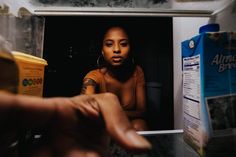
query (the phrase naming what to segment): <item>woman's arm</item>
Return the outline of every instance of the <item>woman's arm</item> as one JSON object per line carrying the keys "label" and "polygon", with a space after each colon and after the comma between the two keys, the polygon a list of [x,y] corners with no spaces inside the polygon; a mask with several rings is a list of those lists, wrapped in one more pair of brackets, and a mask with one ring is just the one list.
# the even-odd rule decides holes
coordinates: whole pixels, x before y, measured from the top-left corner
{"label": "woman's arm", "polygon": [[82,89],[81,90],[81,94],[95,94],[97,91],[96,90],[98,86],[98,85],[94,80],[89,78],[85,78],[83,82]]}

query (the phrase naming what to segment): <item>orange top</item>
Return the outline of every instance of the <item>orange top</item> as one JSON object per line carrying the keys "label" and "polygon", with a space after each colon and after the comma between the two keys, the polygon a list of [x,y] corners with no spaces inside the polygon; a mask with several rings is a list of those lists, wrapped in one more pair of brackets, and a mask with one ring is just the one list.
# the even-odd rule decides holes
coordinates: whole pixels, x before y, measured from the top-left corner
{"label": "orange top", "polygon": [[[107,79],[106,74],[107,73],[106,70],[102,69],[96,69],[91,71],[86,75],[84,79],[91,79],[95,81],[99,86],[98,89],[99,89],[99,93],[110,92],[116,94],[119,98],[121,102],[124,109],[128,110],[132,110],[134,109],[137,102],[136,101],[136,90],[138,86],[144,86],[145,84],[145,80],[143,71],[141,67],[140,66],[136,66],[134,72],[128,80],[119,84],[124,87],[116,87],[116,84],[112,82]],[[121,92],[122,89],[124,89],[128,92]]]}

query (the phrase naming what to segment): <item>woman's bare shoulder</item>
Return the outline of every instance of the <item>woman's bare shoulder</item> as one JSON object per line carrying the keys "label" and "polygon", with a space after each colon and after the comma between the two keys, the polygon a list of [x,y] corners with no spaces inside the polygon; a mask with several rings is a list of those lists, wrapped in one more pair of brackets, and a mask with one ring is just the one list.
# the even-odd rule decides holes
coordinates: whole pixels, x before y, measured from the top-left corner
{"label": "woman's bare shoulder", "polygon": [[98,69],[94,69],[88,72],[84,78],[85,79],[89,78],[94,80],[101,79],[102,79],[104,75],[106,72],[107,71],[103,68],[96,68]]}

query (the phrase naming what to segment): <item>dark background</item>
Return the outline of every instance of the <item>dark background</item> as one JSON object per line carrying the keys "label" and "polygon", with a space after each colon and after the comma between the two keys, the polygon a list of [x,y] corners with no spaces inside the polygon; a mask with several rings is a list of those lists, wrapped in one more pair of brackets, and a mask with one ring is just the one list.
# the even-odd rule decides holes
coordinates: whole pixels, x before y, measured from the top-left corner
{"label": "dark background", "polygon": [[[87,72],[96,67],[96,61],[101,52],[99,48],[100,40],[100,35],[107,26],[115,24],[120,24],[128,28],[128,31],[133,42],[132,49],[135,56],[135,61],[143,68],[145,75],[147,87],[148,113],[148,120],[151,130],[173,129],[173,49],[172,18],[166,17],[113,17],[91,16],[46,16],[45,21],[44,50],[43,58],[47,60],[48,64],[45,70],[44,97],[61,96],[73,96],[80,93],[83,78]],[[148,91],[155,91],[151,93]]]}

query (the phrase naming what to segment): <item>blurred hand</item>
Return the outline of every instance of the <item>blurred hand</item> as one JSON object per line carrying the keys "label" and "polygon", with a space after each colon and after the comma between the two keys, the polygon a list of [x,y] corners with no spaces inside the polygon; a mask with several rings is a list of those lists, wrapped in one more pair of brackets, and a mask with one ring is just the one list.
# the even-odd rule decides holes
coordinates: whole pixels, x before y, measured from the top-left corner
{"label": "blurred hand", "polygon": [[[53,157],[51,156],[60,157],[101,157],[108,156],[108,146],[110,138],[115,141],[128,151],[137,152],[142,152],[150,149],[151,147],[150,143],[143,137],[136,133],[122,109],[118,99],[115,95],[109,93],[92,95],[84,95],[68,98],[43,98],[19,95],[13,95],[8,93],[0,92],[0,124],[2,125],[10,123],[9,127],[5,127],[1,135],[7,139],[8,137],[3,135],[13,129],[18,130],[17,126],[20,126],[24,128],[38,128],[47,126],[47,141],[45,146],[30,154],[31,157]],[[12,141],[10,139],[5,141]]]}
{"label": "blurred hand", "polygon": [[131,126],[125,114],[120,106],[120,104],[116,96],[112,94],[106,93],[108,94],[88,95],[83,95],[71,98],[66,102],[60,101],[57,106],[57,111],[55,119],[53,123],[50,136],[53,140],[53,149],[58,153],[60,153],[55,156],[61,156],[77,157],[88,157],[107,156],[108,150],[109,139],[108,135],[126,149],[130,151],[138,152],[143,151],[150,149],[150,145],[143,137],[139,136]]}

